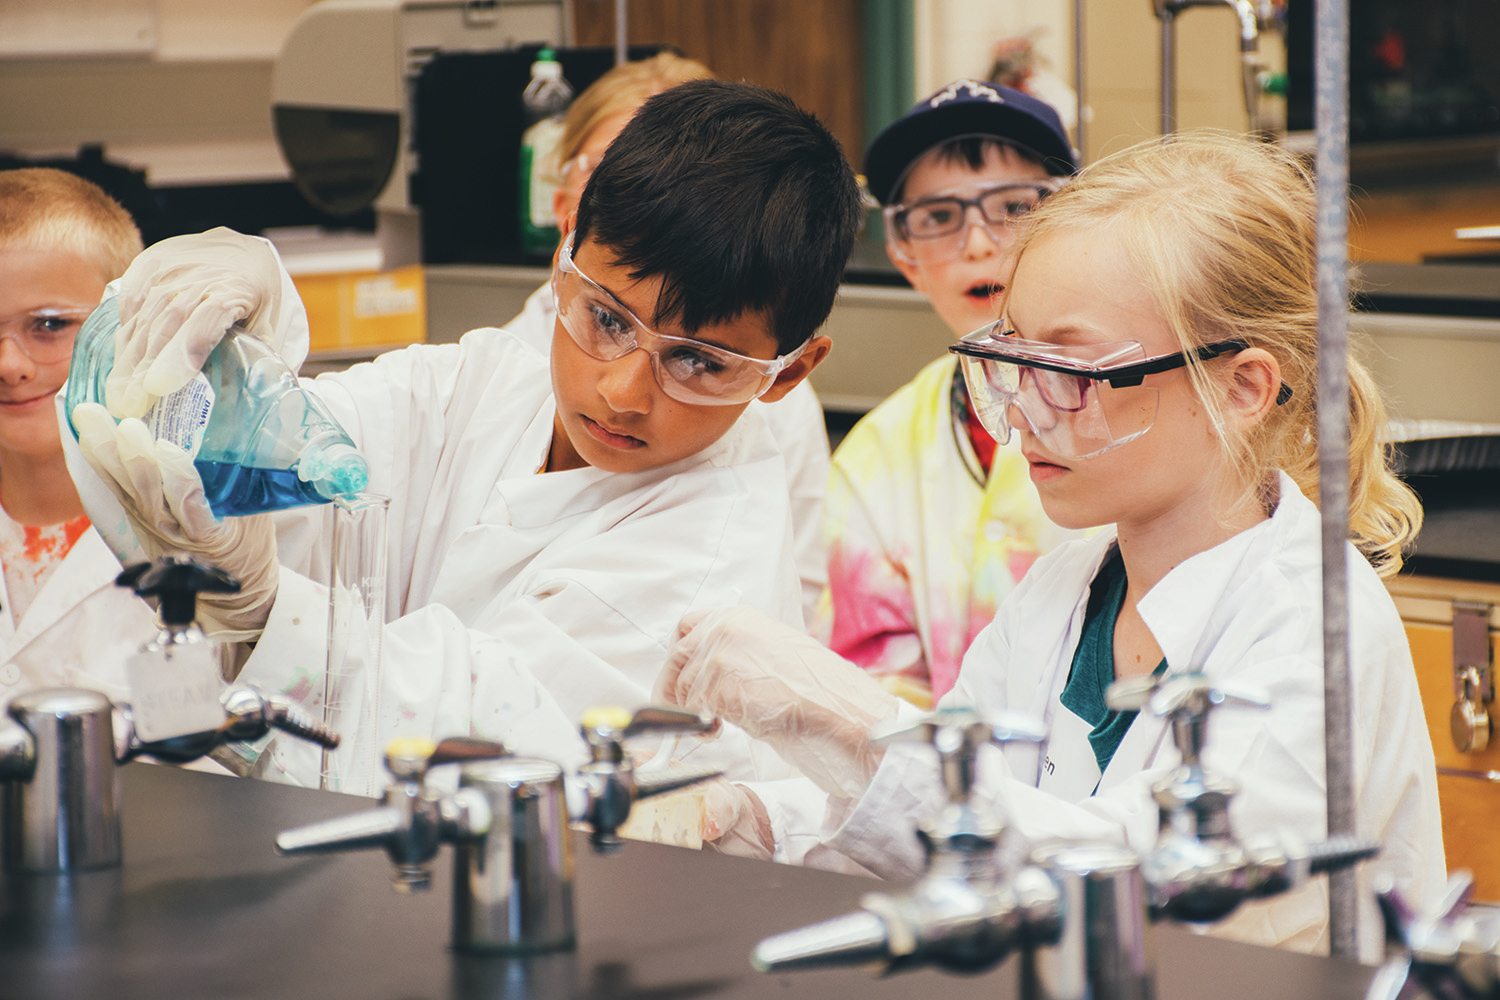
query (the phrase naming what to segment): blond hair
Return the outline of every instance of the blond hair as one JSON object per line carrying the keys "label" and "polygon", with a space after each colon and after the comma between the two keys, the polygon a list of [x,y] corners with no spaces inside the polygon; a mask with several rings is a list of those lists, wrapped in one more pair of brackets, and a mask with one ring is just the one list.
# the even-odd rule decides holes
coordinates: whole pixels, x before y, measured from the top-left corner
{"label": "blond hair", "polygon": [[[1319,495],[1315,405],[1317,353],[1316,204],[1314,184],[1307,166],[1280,147],[1229,134],[1204,131],[1148,141],[1094,163],[1038,210],[1014,252],[1054,230],[1109,230],[1116,235],[1167,324],[1185,350],[1223,339],[1238,339],[1272,354],[1292,395],[1246,433],[1231,433],[1223,416],[1228,388],[1195,360],[1188,371],[1225,448],[1227,460],[1249,490],[1260,490],[1280,468],[1315,502]],[[1382,433],[1387,417],[1377,387],[1364,366],[1351,356],[1348,362],[1350,389],[1350,538],[1383,577],[1396,573],[1423,520],[1415,494],[1394,474]]]}
{"label": "blond hair", "polygon": [[713,78],[712,72],[700,62],[669,52],[662,52],[647,59],[623,63],[612,68],[582,92],[568,108],[558,146],[558,168],[577,157],[594,130],[605,120],[620,114],[631,113],[652,96],[677,85],[695,80]]}
{"label": "blond hair", "polygon": [[129,213],[94,183],[65,171],[49,168],[24,168],[0,171],[0,247],[34,250],[67,250],[96,266],[105,283],[121,275],[142,248],[141,234]]}

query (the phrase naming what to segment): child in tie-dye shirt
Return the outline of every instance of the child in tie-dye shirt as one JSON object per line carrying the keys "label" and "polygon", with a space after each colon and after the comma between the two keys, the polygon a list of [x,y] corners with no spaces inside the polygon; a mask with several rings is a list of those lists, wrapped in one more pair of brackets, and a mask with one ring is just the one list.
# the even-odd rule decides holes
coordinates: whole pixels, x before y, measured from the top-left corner
{"label": "child in tie-dye shirt", "polygon": [[[1045,518],[1028,475],[1027,464],[1014,444],[1000,448],[978,422],[953,356],[945,354],[855,425],[835,454],[825,503],[824,535],[829,551],[829,587],[819,612],[832,649],[888,681],[892,689],[921,705],[952,688],[964,652],[1035,558],[1068,536]],[[1020,219],[1076,169],[1076,158],[1055,110],[1033,97],[1001,86],[962,80],[934,94],[877,136],[866,156],[865,171],[871,192],[884,205],[888,256],[915,289],[924,294],[957,337],[994,320],[1001,261]]]}

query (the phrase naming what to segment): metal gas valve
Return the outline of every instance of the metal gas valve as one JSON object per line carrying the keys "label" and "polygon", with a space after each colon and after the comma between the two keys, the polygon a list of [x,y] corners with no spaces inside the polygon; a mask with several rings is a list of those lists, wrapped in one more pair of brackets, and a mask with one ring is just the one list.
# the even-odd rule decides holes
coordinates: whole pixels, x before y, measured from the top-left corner
{"label": "metal gas valve", "polygon": [[177,764],[195,759],[228,742],[257,739],[275,728],[326,747],[338,746],[339,736],[307,717],[297,705],[244,684],[226,689],[220,698],[224,719],[218,727],[154,742],[138,738],[129,704],[116,705],[100,692],[66,688],[27,691],[10,702],[7,719],[0,721],[0,830],[4,844],[4,867],[9,872],[56,873],[116,866],[121,860],[118,764],[146,755]]}
{"label": "metal gas valve", "polygon": [[1377,890],[1385,932],[1387,957],[1367,990],[1367,1000],[1415,1000],[1428,997],[1438,1000],[1500,1000],[1500,917],[1489,911],[1469,909],[1474,883],[1470,872],[1453,873],[1440,900],[1427,912],[1417,913],[1407,904],[1400,891],[1388,882]]}
{"label": "metal gas valve", "polygon": [[1167,721],[1182,762],[1151,788],[1159,810],[1159,833],[1156,847],[1142,860],[1153,918],[1168,918],[1190,923],[1211,923],[1229,916],[1246,900],[1286,892],[1312,876],[1355,864],[1376,854],[1379,844],[1341,836],[1309,846],[1290,835],[1238,839],[1230,825],[1229,808],[1238,787],[1234,781],[1205,767],[1202,759],[1210,715],[1217,707],[1236,706],[1264,711],[1270,703],[1261,692],[1216,683],[1201,673],[1142,678],[1114,683],[1105,694],[1108,707],[1120,711],[1148,710]]}
{"label": "metal gas valve", "polygon": [[917,832],[928,860],[925,874],[905,893],[871,893],[861,900],[861,911],[763,940],[752,953],[752,964],[762,971],[772,972],[883,961],[890,970],[927,963],[963,972],[980,971],[999,963],[1014,950],[1048,944],[1058,939],[1062,918],[1057,886],[1043,869],[1024,861],[1012,862],[1003,819],[973,801],[977,757],[982,745],[1041,741],[1046,733],[1040,726],[1021,716],[983,717],[967,708],[935,711],[927,722],[877,739],[881,743],[919,743],[931,746],[938,755],[947,801],[938,814]]}
{"label": "metal gas valve", "polygon": [[[453,943],[459,950],[515,954],[571,948],[575,942],[572,896],[573,862],[569,820],[588,824],[594,848],[604,854],[619,848],[618,832],[636,801],[719,776],[719,770],[678,770],[650,776],[637,775],[624,749],[625,740],[646,734],[709,731],[714,719],[674,709],[647,708],[633,714],[617,708],[597,708],[585,714],[582,730],[592,758],[572,777],[553,761],[512,755],[501,742],[456,737],[436,743],[418,739],[395,740],[387,749],[385,763],[393,779],[376,809],[284,832],[275,840],[278,852],[289,855],[383,848],[394,863],[393,886],[402,893],[431,887],[431,863],[444,842],[456,846]],[[426,784],[433,767],[461,764],[457,791],[443,792]]]}

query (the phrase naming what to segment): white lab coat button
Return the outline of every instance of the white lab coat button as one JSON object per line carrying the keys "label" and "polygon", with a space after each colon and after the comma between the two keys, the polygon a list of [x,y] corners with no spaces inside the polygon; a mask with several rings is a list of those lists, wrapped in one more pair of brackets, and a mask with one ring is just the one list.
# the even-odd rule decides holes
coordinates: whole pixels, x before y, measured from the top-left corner
{"label": "white lab coat button", "polygon": [[0,684],[8,686],[12,686],[20,682],[21,677],[21,671],[18,665],[12,662],[0,667]]}

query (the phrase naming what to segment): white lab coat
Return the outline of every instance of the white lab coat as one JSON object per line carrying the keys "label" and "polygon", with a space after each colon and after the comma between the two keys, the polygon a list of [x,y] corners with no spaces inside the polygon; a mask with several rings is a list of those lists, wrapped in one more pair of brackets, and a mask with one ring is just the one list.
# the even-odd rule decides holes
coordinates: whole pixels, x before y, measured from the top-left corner
{"label": "white lab coat", "polygon": [[[783,456],[789,492],[795,549],[795,562],[801,584],[804,618],[810,626],[816,619],[817,605],[828,582],[827,555],[822,532],[823,503],[830,472],[830,451],[822,405],[809,380],[805,380],[783,398],[763,407],[757,406]],[[538,287],[526,300],[522,311],[503,327],[545,356],[550,354],[557,312],[550,282]]]}
{"label": "white lab coat", "polygon": [[[568,763],[582,758],[577,724],[585,708],[602,703],[634,708],[647,702],[680,618],[690,610],[743,603],[801,627],[781,457],[754,408],[705,451],[662,468],[624,475],[588,468],[544,474],[555,412],[546,358],[501,330],[480,329],[452,345],[420,345],[305,383],[343,424],[371,463],[370,491],[390,496],[384,680],[378,733],[360,736],[377,753],[392,736],[477,735],[501,739],[514,750]],[[317,713],[325,658],[327,507],[277,516],[282,573],[276,602],[241,679],[292,694]],[[317,781],[317,752],[288,740],[275,740],[254,772],[306,784]],[[694,755],[695,762],[722,754],[747,762],[743,740]]]}
{"label": "white lab coat", "polygon": [[[92,527],[78,538],[66,556],[52,571],[18,623],[8,611],[0,613],[0,705],[21,692],[45,687],[70,686],[98,691],[116,700],[128,697],[124,662],[158,633],[153,611],[129,590],[113,584],[122,566]],[[11,604],[0,573],[0,599],[7,610]]]}
{"label": "white lab coat", "polygon": [[[1164,652],[1170,673],[1199,670],[1219,680],[1255,687],[1271,696],[1270,712],[1221,708],[1210,723],[1206,763],[1241,784],[1231,812],[1240,836],[1277,832],[1314,840],[1326,834],[1319,513],[1284,474],[1274,517],[1177,566],[1141,600],[1139,611]],[[970,650],[947,704],[1020,711],[1047,721],[1050,737],[1042,747],[1020,746],[985,753],[980,772],[983,790],[1032,841],[1057,837],[1120,839],[1144,853],[1157,839],[1157,812],[1148,792],[1151,783],[1180,761],[1163,721],[1143,712],[1132,724],[1101,779],[1087,736],[1090,728],[1058,701],[1078,642],[1091,582],[1114,541],[1113,531],[1065,546],[1038,561]],[[1354,772],[1358,834],[1382,842],[1380,859],[1363,867],[1362,955],[1378,957],[1380,928],[1368,887],[1370,869],[1389,871],[1413,900],[1431,899],[1445,878],[1433,755],[1403,628],[1389,596],[1366,560],[1349,548]],[[832,805],[825,845],[883,876],[910,876],[920,864],[912,824],[937,802],[936,772],[929,753],[891,750],[860,802]],[[1319,951],[1326,940],[1326,880],[1318,879],[1288,895],[1246,906],[1217,929],[1226,935],[1263,944]]]}

